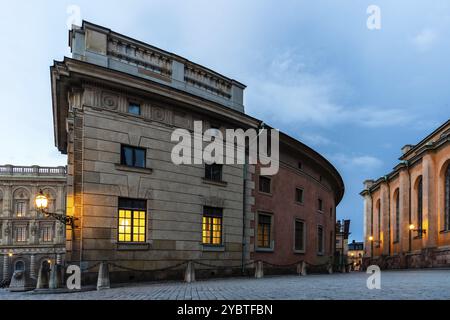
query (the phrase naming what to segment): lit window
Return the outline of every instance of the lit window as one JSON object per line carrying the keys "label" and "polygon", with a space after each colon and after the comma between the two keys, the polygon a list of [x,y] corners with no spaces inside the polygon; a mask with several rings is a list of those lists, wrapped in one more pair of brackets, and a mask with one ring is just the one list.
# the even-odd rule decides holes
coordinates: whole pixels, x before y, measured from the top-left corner
{"label": "lit window", "polygon": [[121,145],[121,164],[126,166],[135,167],[145,168],[146,164],[146,153],[145,149],[134,147]]}
{"label": "lit window", "polygon": [[26,201],[17,201],[15,207],[16,216],[19,217],[24,217],[26,213]]}
{"label": "lit window", "polygon": [[141,108],[140,104],[134,103],[129,103],[128,108],[128,113],[136,115],[140,115],[141,113]]}
{"label": "lit window", "polygon": [[305,236],[304,227],[305,225],[303,221],[297,220],[295,222],[295,250],[298,251],[304,251],[305,249],[305,244],[304,246],[305,239],[304,234]]}
{"label": "lit window", "polygon": [[118,238],[119,242],[146,242],[146,200],[140,200],[120,198],[119,201],[119,213],[118,234]]}
{"label": "lit window", "polygon": [[400,239],[400,204],[399,191],[397,188],[397,193],[395,199],[395,240],[397,243]]}
{"label": "lit window", "polygon": [[271,222],[272,218],[270,215],[260,214],[259,213],[258,220],[258,230],[257,239],[258,247],[261,248],[270,248],[271,246]]}
{"label": "lit window", "polygon": [[271,179],[267,177],[261,176],[259,176],[259,191],[266,193],[271,193]]}
{"label": "lit window", "polygon": [[208,245],[222,245],[222,208],[204,207],[203,211],[202,232],[202,243]]}
{"label": "lit window", "polygon": [[206,164],[205,165],[205,179],[216,181],[222,181],[222,166],[223,165],[214,163],[210,165]]}
{"label": "lit window", "polygon": [[27,227],[25,226],[16,226],[14,232],[15,230],[15,241],[18,242],[26,242],[27,240]]}
{"label": "lit window", "polygon": [[[422,230],[423,226],[423,188],[422,177],[420,177],[419,180],[417,190],[417,221],[418,229],[421,230]],[[422,233],[419,232],[418,237],[422,237]]]}

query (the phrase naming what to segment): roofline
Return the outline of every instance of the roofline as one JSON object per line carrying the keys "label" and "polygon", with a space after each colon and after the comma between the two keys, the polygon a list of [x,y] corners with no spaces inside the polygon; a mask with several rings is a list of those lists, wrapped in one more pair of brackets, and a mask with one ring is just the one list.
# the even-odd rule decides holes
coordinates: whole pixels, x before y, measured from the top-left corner
{"label": "roofline", "polygon": [[450,124],[450,119],[436,129],[431,133],[424,138],[418,143],[415,145],[409,150],[398,159],[400,160],[404,160],[412,153],[418,149],[428,140],[434,135],[444,128],[445,127]]}
{"label": "roofline", "polygon": [[[125,39],[153,49],[162,53],[170,56],[176,60],[182,62],[186,62],[193,65],[200,67],[206,70],[235,84],[244,89],[248,86],[232,78],[227,77],[220,73],[202,65],[191,61],[174,53],[165,50],[154,46],[147,43],[114,31],[109,28],[104,27],[85,20],[82,20],[82,28],[84,31],[85,25],[93,29],[97,29]],[[69,38],[69,46],[71,40]]]}

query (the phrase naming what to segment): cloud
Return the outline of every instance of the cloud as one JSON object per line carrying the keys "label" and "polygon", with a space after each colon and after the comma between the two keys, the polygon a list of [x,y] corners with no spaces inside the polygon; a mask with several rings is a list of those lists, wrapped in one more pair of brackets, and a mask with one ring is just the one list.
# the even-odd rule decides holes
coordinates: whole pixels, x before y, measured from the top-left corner
{"label": "cloud", "polygon": [[337,153],[339,154],[330,155],[329,158],[345,168],[355,168],[362,169],[367,171],[379,168],[383,165],[383,161],[375,157],[368,155],[348,155],[341,153]]}
{"label": "cloud", "polygon": [[438,37],[436,32],[434,30],[430,29],[423,29],[423,30],[419,32],[416,36],[413,37],[412,42],[413,44],[419,51],[424,52],[430,50]]}
{"label": "cloud", "polygon": [[269,66],[268,71],[252,81],[247,92],[251,101],[250,108],[258,108],[251,111],[266,115],[271,118],[282,123],[298,123],[324,126],[330,126],[351,124],[363,127],[380,127],[404,125],[414,120],[415,116],[404,108],[394,108],[374,106],[356,106],[343,102],[345,98],[352,95],[352,90],[335,72],[328,70],[314,70],[314,62],[305,62],[303,57],[297,56],[288,50],[275,58]]}
{"label": "cloud", "polygon": [[306,143],[315,146],[330,146],[328,145],[334,144],[334,142],[327,138],[319,134],[311,133],[300,133],[300,139]]}

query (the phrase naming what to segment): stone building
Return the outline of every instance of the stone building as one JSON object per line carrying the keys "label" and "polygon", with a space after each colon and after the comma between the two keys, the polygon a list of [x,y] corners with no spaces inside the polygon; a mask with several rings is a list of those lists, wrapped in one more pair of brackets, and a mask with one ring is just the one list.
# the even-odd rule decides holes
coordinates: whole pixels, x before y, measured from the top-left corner
{"label": "stone building", "polygon": [[376,263],[385,268],[441,267],[450,265],[450,142],[450,119],[417,144],[403,146],[400,161],[389,174],[376,180],[365,180],[365,189],[360,193],[364,198],[365,246],[365,264]]}
{"label": "stone building", "polygon": [[[201,262],[196,268],[200,275],[242,272],[255,259],[285,262],[306,254],[312,262],[331,253],[325,242],[332,242],[336,206],[342,198],[344,187],[340,175],[329,162],[310,148],[284,134],[280,134],[281,168],[279,176],[265,178],[264,187],[259,186],[259,170],[254,165],[232,164],[173,164],[171,152],[176,143],[170,140],[173,129],[182,128],[192,133],[195,121],[202,121],[203,128],[223,131],[229,128],[260,129],[263,121],[245,115],[243,101],[244,85],[186,59],[85,21],[81,27],[74,27],[69,36],[72,57],[54,63],[51,72],[55,141],[57,148],[68,157],[67,214],[77,219],[74,230],[67,228],[67,260],[93,271],[84,275],[87,282],[95,279],[96,264],[102,261],[112,262],[110,271],[112,280],[167,277],[181,273],[177,265],[191,259]],[[294,234],[295,221],[306,221],[301,232],[305,237],[298,235],[299,247],[295,251]],[[160,272],[142,273],[135,270],[165,269]],[[278,205],[285,193],[287,206]],[[300,201],[298,189],[305,193]],[[286,235],[284,228],[291,228]]]}
{"label": "stone building", "polygon": [[63,263],[65,248],[65,226],[52,218],[46,217],[36,210],[34,198],[42,190],[49,200],[49,211],[61,214],[65,213],[65,201],[66,167],[43,167],[35,166],[27,167],[4,165],[0,168],[0,252],[2,256],[0,263],[0,279],[10,279],[14,271],[23,270],[32,278],[36,277],[40,265],[44,263]]}
{"label": "stone building", "polygon": [[354,239],[348,246],[347,261],[351,262],[352,269],[356,271],[359,271],[361,267],[363,262],[364,252],[364,242],[356,242]]}

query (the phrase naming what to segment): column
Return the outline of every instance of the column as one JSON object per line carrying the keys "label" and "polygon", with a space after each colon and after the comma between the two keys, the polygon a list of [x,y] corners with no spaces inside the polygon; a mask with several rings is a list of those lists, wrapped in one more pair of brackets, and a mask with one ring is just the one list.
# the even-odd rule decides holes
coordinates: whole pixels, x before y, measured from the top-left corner
{"label": "column", "polygon": [[401,169],[399,176],[400,186],[399,190],[400,202],[400,248],[401,252],[409,252],[409,232],[410,234],[409,227],[409,190],[410,186],[409,183],[409,179],[407,169]]}
{"label": "column", "polygon": [[36,278],[35,261],[35,256],[33,253],[30,257],[30,277],[34,279]]}
{"label": "column", "polygon": [[61,265],[62,263],[62,259],[61,254],[58,253],[56,256],[56,263],[57,265]]}
{"label": "column", "polygon": [[437,199],[437,192],[435,184],[436,180],[435,169],[435,165],[433,157],[431,154],[425,154],[422,160],[423,202],[423,227],[426,231],[422,238],[422,248],[429,248],[436,247],[437,244],[438,228]]}
{"label": "column", "polygon": [[389,253],[390,240],[389,227],[389,219],[390,209],[388,204],[389,202],[389,195],[387,183],[383,183],[380,187],[380,204],[381,220],[380,218],[381,224],[381,229],[380,241],[381,251],[383,255],[388,255]]}
{"label": "column", "polygon": [[4,255],[3,268],[3,280],[5,280],[9,279],[9,258],[8,254],[6,254]]}

